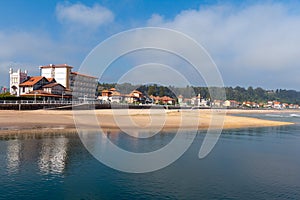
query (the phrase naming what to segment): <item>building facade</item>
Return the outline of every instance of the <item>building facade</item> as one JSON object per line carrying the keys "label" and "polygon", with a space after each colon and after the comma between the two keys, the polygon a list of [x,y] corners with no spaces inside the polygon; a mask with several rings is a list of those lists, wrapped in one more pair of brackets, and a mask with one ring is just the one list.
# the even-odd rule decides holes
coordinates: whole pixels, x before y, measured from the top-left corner
{"label": "building facade", "polygon": [[48,80],[44,77],[40,76],[34,76],[36,77],[31,77],[27,80],[20,84],[19,83],[20,90],[20,94],[21,96],[35,91],[36,90],[41,90],[44,85],[49,84]]}
{"label": "building facade", "polygon": [[17,71],[14,71],[11,67],[9,71],[10,77],[10,93],[11,95],[20,96],[20,87],[19,85],[23,82],[28,79],[27,71],[26,69],[23,73],[19,68]]}
{"label": "building facade", "polygon": [[73,67],[66,64],[60,65],[55,65],[51,64],[47,66],[40,66],[41,73],[41,77],[42,76],[46,78],[53,78],[55,79],[57,83],[59,83],[65,87],[66,88],[70,88],[70,77],[71,71]]}
{"label": "building facade", "polygon": [[98,78],[96,77],[91,76],[83,74],[76,72],[71,72],[70,75],[70,89],[74,98],[88,98],[95,99],[96,97],[96,91],[98,83]]}
{"label": "building facade", "polygon": [[95,99],[97,85],[98,81],[97,77],[95,77],[88,75],[83,74],[76,72],[72,72],[73,67],[66,64],[57,65],[49,64],[51,65],[44,66],[40,66],[41,72],[41,76],[48,78],[53,78],[57,81],[56,82],[60,84],[71,91],[74,98],[91,98]]}

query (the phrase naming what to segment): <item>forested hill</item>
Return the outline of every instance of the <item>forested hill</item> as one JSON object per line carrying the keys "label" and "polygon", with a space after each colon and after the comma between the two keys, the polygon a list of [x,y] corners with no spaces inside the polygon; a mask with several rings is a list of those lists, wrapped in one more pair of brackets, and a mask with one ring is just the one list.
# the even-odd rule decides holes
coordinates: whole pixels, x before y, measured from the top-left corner
{"label": "forested hill", "polygon": [[[260,103],[260,102],[275,101],[294,104],[300,104],[300,91],[282,89],[272,90],[266,90],[260,87],[256,88],[251,87],[245,88],[237,86],[238,87],[225,87],[226,95],[226,99],[231,100],[235,100],[240,102],[249,101]],[[136,89],[148,96],[152,95],[157,96],[169,96],[175,98],[181,95],[185,98],[190,98],[199,94],[200,94],[202,98],[210,98],[209,93],[207,87],[201,87],[189,86],[182,88],[171,86],[167,87],[161,86],[155,84],[151,85],[133,85],[129,83],[118,84],[110,83],[99,83],[98,88],[99,95],[103,89],[109,89],[114,87],[122,93],[125,94],[129,94],[132,90]]]}

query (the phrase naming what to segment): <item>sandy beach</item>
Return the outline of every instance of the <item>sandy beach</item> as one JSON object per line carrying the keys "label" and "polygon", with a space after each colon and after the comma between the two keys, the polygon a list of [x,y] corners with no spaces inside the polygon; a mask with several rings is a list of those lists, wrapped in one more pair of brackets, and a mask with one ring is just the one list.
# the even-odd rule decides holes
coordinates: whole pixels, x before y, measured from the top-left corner
{"label": "sandy beach", "polygon": [[[87,111],[76,111],[76,120],[77,124],[85,125],[90,129],[98,129],[100,125],[103,130],[138,129],[154,129],[161,130],[182,128],[183,129],[207,129],[208,127],[217,128],[224,123],[223,129],[253,127],[280,126],[293,124],[292,123],[257,119],[255,118],[232,116],[232,114],[249,113],[259,113],[300,112],[293,110],[280,111],[274,110],[226,110],[227,114],[223,117],[223,111],[201,110],[165,110],[152,110],[135,109],[131,110],[98,110],[86,112]],[[22,111],[0,110],[0,134],[11,133],[25,133],[69,131],[75,131],[76,128],[74,120],[73,111],[60,111],[46,110]],[[91,114],[95,114],[97,120],[96,122],[89,119]],[[214,119],[212,125],[211,122],[212,118]],[[221,123],[216,123],[219,119]]]}

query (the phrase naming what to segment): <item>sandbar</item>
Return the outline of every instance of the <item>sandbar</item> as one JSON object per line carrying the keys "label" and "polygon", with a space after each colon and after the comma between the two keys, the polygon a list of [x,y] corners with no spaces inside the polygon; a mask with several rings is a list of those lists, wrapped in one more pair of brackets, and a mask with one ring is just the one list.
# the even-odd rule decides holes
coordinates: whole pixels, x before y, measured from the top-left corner
{"label": "sandbar", "polygon": [[143,130],[150,129],[156,130],[187,129],[197,129],[218,128],[229,129],[253,127],[266,127],[290,125],[294,123],[288,122],[266,120],[249,117],[234,116],[231,114],[250,113],[273,113],[284,112],[299,113],[299,111],[291,110],[284,111],[270,110],[209,110],[166,110],[142,109],[118,110],[102,109],[104,110],[80,111],[75,111],[75,119],[73,111],[45,110],[20,111],[4,110],[0,110],[0,134],[30,133],[57,132],[76,132],[76,128],[88,127],[86,128],[98,130],[99,126],[104,130],[115,130],[115,131],[127,129]]}

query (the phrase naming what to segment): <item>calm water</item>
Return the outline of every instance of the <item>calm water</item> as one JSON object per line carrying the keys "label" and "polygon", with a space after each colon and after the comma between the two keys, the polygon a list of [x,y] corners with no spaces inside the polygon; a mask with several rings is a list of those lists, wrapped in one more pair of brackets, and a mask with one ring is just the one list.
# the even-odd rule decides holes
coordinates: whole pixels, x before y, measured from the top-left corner
{"label": "calm water", "polygon": [[[203,139],[203,134],[198,134],[193,144],[181,158],[171,165],[161,170],[145,174],[129,174],[116,171],[107,167],[96,160],[86,151],[77,135],[73,134],[19,135],[7,137],[0,137],[0,199],[146,199],[300,199],[300,117],[286,115],[279,116],[258,115],[258,117],[278,120],[293,121],[299,123],[293,126],[231,130],[224,131],[215,148],[205,159],[198,159],[198,152]],[[119,145],[137,152],[156,149],[168,143],[173,137],[173,133],[158,134],[140,143],[127,138],[125,134],[120,133],[115,135],[112,140]]]}

